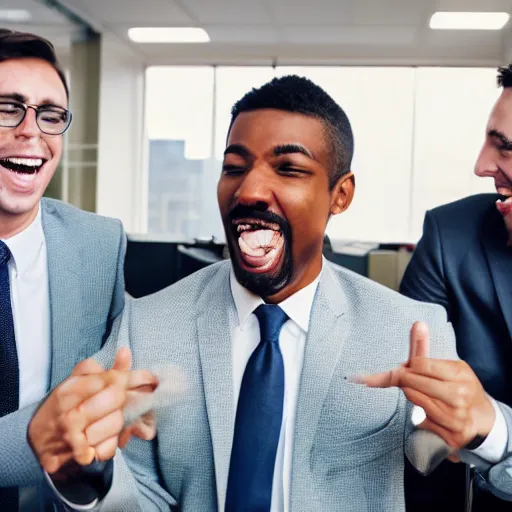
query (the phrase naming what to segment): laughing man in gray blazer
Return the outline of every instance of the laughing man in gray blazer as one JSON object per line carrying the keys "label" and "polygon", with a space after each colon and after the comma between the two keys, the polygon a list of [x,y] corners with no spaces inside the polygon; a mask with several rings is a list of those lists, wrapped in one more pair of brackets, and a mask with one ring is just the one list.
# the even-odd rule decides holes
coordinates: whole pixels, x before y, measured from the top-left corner
{"label": "laughing man in gray blazer", "polygon": [[68,110],[68,91],[63,73],[58,64],[51,44],[39,36],[2,29],[0,33],[0,392],[0,510],[7,512],[25,510],[33,494],[26,488],[19,492],[18,486],[28,487],[40,481],[41,471],[26,442],[24,431],[38,401],[70,374],[77,362],[96,353],[108,337],[114,318],[118,316],[124,306],[124,285],[123,268],[125,248],[125,234],[119,221],[94,215],[57,201],[42,197],[59,163],[63,148],[63,134],[71,123],[71,114]]}
{"label": "laughing man in gray blazer", "polygon": [[[494,461],[489,448],[495,423],[509,413],[485,394],[478,380],[465,363],[457,360],[452,330],[441,307],[416,302],[322,259],[322,242],[328,218],[346,210],[354,197],[354,178],[350,170],[353,147],[351,126],[344,112],[322,89],[306,79],[294,76],[278,78],[245,96],[234,107],[217,195],[232,261],[213,265],[154,295],[127,303],[122,319],[116,322],[111,338],[96,360],[110,366],[118,347],[130,347],[136,368],[177,367],[185,379],[186,389],[179,399],[166,403],[164,392],[156,392],[157,436],[153,442],[133,440],[106,465],[103,491],[91,484],[88,493],[76,495],[77,482],[86,487],[90,476],[60,468],[51,446],[65,435],[67,451],[77,456],[92,451],[100,461],[112,459],[122,427],[125,381],[117,380],[115,399],[112,384],[121,374],[110,372],[70,379],[43,404],[30,423],[28,435],[36,455],[58,489],[54,495],[69,506],[129,511],[334,511],[404,511],[403,469],[405,452],[420,466],[428,448],[416,439],[410,418],[413,403],[423,408],[427,417],[423,424],[428,435],[451,447],[451,458],[458,457],[475,438],[485,439],[475,454],[490,465],[505,457],[506,445]],[[99,378],[105,379],[105,388],[98,392]],[[56,429],[54,418],[64,418]],[[70,406],[78,396],[80,407]]]}

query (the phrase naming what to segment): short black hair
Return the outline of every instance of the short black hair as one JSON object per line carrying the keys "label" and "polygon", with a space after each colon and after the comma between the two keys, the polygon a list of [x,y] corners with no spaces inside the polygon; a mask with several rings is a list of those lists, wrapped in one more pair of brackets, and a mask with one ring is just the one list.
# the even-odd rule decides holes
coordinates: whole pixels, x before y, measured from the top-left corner
{"label": "short black hair", "polygon": [[334,186],[341,176],[349,172],[353,155],[354,145],[353,135],[349,119],[341,107],[323,89],[307,78],[295,75],[286,75],[272,80],[259,88],[254,88],[237,101],[231,111],[231,122],[228,134],[237,116],[244,112],[266,109],[274,109],[298,113],[317,118],[324,123],[328,140],[331,145],[332,155],[329,183],[330,187]]}
{"label": "short black hair", "polygon": [[507,66],[499,67],[498,70],[497,83],[499,87],[507,88],[512,86],[512,63]]}
{"label": "short black hair", "polygon": [[56,71],[64,86],[68,99],[69,97],[69,91],[65,76],[56,56],[54,48],[51,42],[35,34],[15,31],[7,29],[0,29],[0,62],[16,59],[27,58],[36,58],[41,59],[49,63]]}

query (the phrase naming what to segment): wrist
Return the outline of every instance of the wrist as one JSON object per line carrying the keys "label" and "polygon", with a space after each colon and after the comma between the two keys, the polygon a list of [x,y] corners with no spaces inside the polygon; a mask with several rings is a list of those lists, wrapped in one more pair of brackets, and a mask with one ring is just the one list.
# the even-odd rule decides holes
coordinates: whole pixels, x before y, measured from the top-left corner
{"label": "wrist", "polygon": [[491,401],[487,395],[485,395],[485,400],[482,404],[476,411],[476,413],[473,418],[476,426],[476,435],[485,438],[490,434],[493,428],[496,421],[496,412],[493,405]]}

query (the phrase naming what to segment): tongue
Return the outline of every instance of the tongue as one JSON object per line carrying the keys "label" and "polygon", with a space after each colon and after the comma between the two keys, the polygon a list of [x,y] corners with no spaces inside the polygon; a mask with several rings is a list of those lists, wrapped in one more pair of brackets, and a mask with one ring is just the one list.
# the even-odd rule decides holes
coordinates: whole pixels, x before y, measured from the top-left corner
{"label": "tongue", "polygon": [[266,229],[259,229],[261,230],[248,231],[242,232],[240,237],[243,241],[249,250],[248,253],[255,256],[259,255],[263,255],[274,247],[275,247],[277,240],[273,240],[276,233],[275,231]]}
{"label": "tongue", "polygon": [[497,201],[496,203],[496,207],[503,217],[507,217],[508,215],[512,213],[512,197],[510,197],[503,201]]}
{"label": "tongue", "polygon": [[276,250],[282,237],[281,233],[272,230],[263,229],[259,230],[249,231],[242,232],[238,240],[242,256],[246,262],[255,267],[264,267],[270,264],[278,254]]}

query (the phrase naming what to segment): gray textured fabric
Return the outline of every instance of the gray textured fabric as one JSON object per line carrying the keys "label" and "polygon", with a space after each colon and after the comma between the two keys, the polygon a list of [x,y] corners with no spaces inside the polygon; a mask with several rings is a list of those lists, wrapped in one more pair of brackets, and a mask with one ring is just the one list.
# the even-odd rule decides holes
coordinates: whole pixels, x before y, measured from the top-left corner
{"label": "gray textured fabric", "polygon": [[[346,376],[388,370],[408,358],[410,327],[419,319],[430,325],[432,357],[456,359],[453,333],[442,307],[416,302],[353,273],[326,262],[313,306],[298,400],[292,467],[291,510],[295,512],[318,511],[399,512],[404,510],[403,484],[404,438],[410,431],[410,405],[398,389],[371,389],[347,382]],[[167,511],[176,506],[183,512],[223,510],[234,422],[232,387],[231,332],[236,320],[236,312],[229,286],[230,262],[222,262],[205,269],[152,296],[128,301],[121,320],[116,322],[112,337],[97,358],[109,365],[118,346],[131,346],[135,366],[153,369],[175,364],[186,375],[188,388],[180,402],[158,408],[158,436],[155,442],[131,441],[122,455],[133,473],[129,475],[120,457],[116,463],[113,491],[124,498],[122,508],[111,498],[100,510]]]}
{"label": "gray textured fabric", "polygon": [[480,476],[485,477],[487,486],[491,492],[503,500],[512,501],[512,437],[510,434],[512,427],[512,410],[510,407],[500,403],[500,407],[504,415],[509,431],[506,457],[504,461],[496,465],[490,469],[487,474],[482,474],[480,471]]}
{"label": "gray textured fabric", "polygon": [[[51,378],[51,389],[69,376],[76,363],[94,354],[100,349],[109,333],[114,319],[120,314],[124,305],[124,280],[123,269],[126,246],[126,239],[121,222],[85,212],[55,200],[43,199],[41,203],[43,228],[47,246],[50,296],[52,357]],[[0,418],[0,483],[1,487],[20,486],[29,486],[38,482],[42,475],[41,469],[26,442],[26,432],[28,423],[36,406],[34,405]]]}

